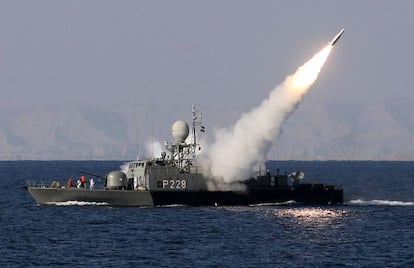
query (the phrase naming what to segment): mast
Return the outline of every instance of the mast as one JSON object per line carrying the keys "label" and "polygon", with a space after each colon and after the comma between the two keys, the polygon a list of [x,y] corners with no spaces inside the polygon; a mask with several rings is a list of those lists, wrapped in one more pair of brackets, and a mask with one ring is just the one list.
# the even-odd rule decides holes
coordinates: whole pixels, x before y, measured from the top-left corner
{"label": "mast", "polygon": [[192,106],[192,136],[193,136],[192,140],[192,144],[191,148],[192,150],[192,157],[194,160],[196,156],[196,152],[197,148],[199,145],[197,142],[196,128],[199,126],[201,132],[204,132],[204,126],[202,126],[202,112],[193,105]]}
{"label": "mast", "polygon": [[196,131],[197,127],[200,127],[200,131],[204,133],[204,128],[202,125],[202,112],[193,105],[192,106],[192,114],[191,139],[187,144],[186,140],[190,132],[189,126],[185,121],[179,120],[175,121],[172,127],[172,134],[176,142],[172,143],[165,142],[165,148],[171,153],[171,157],[170,161],[173,161],[180,171],[185,172],[189,172],[195,165],[196,152],[199,147]]}

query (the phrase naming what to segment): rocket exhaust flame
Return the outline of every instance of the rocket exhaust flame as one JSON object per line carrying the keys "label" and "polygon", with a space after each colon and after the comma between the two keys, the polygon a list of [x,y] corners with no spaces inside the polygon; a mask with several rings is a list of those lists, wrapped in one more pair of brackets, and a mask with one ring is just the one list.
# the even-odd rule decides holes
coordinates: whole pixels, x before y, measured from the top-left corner
{"label": "rocket exhaust flame", "polygon": [[216,131],[215,136],[216,140],[199,160],[203,168],[205,175],[213,178],[218,185],[223,184],[230,183],[251,177],[255,167],[264,162],[273,142],[278,136],[283,123],[296,108],[305,94],[318,78],[318,75],[329,55],[333,46],[330,43],[299,68],[295,73],[287,77],[283,83],[275,87],[269,94],[268,98],[263,101],[260,106],[241,116],[234,126],[229,128]]}
{"label": "rocket exhaust flame", "polygon": [[333,46],[328,45],[318,53],[311,58],[310,60],[300,67],[298,69],[293,75],[287,78],[282,86],[285,85],[286,87],[299,92],[302,95],[306,93],[307,91],[313,84],[317,79],[320,71],[324,64],[331,51]]}

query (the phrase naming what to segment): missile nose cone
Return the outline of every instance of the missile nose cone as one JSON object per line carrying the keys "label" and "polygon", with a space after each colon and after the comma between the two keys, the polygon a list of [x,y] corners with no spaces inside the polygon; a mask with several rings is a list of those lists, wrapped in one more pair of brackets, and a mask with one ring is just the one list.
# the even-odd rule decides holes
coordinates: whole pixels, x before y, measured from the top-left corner
{"label": "missile nose cone", "polygon": [[332,45],[333,47],[342,35],[344,33],[345,29],[342,29],[332,40],[330,43],[331,47]]}

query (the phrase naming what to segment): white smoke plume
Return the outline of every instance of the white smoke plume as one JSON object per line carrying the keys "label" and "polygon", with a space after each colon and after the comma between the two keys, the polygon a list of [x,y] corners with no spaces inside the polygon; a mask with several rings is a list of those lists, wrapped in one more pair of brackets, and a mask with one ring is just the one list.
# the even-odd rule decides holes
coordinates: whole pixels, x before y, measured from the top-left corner
{"label": "white smoke plume", "polygon": [[[161,156],[161,153],[164,152],[164,147],[160,142],[156,141],[148,141],[145,145],[144,156],[142,156],[143,159],[158,158],[162,157]],[[123,163],[120,167],[120,170],[127,174],[128,171],[130,162],[125,162],[127,163]],[[139,155],[138,158],[140,158]]]}
{"label": "white smoke plume", "polygon": [[150,158],[160,158],[161,156],[161,154],[164,150],[164,145],[160,144],[162,143],[157,141],[152,141],[145,144],[145,157]]}
{"label": "white smoke plume", "polygon": [[307,91],[313,84],[316,80],[321,69],[330,53],[332,46],[328,45],[303,65],[293,74],[287,77],[283,83],[275,87],[270,93],[268,97],[260,105],[249,112],[242,115],[233,127],[219,130],[215,134],[215,141],[199,159],[203,169],[204,175],[215,179],[218,184],[229,183],[242,180],[247,179],[253,175],[254,168],[260,163],[264,162],[273,142],[277,137],[283,123],[296,108]]}

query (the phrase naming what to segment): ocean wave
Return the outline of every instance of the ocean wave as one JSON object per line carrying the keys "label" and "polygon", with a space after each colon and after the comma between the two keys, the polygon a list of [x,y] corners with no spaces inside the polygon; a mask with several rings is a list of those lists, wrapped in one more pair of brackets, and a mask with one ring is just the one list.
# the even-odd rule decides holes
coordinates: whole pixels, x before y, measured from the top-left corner
{"label": "ocean wave", "polygon": [[64,206],[104,206],[109,204],[105,202],[94,202],[76,201],[66,201],[64,202],[50,202],[46,203],[49,205]]}
{"label": "ocean wave", "polygon": [[384,206],[414,206],[414,202],[399,201],[389,200],[366,200],[359,199],[355,200],[352,200],[347,203],[347,204],[354,205],[362,205],[373,206],[377,205]]}
{"label": "ocean wave", "polygon": [[253,207],[268,206],[281,206],[286,205],[297,204],[297,202],[293,200],[289,200],[291,201],[279,202],[267,203],[263,203],[253,204],[249,205],[249,207]]}
{"label": "ocean wave", "polygon": [[[158,205],[154,207],[164,208],[168,208],[181,207],[186,207],[189,205],[181,204],[171,204],[167,205]],[[153,206],[143,206],[145,208],[147,207],[150,208]]]}

